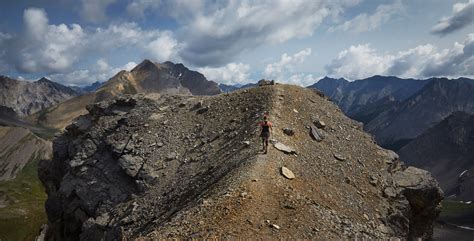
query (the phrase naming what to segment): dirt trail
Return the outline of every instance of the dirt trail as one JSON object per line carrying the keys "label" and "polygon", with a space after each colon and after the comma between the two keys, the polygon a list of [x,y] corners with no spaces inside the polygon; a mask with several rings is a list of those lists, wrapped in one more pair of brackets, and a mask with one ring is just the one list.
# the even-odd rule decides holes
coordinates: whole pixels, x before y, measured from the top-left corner
{"label": "dirt trail", "polygon": [[[68,207],[54,227],[59,240],[81,236],[83,240],[95,240],[99,237],[122,238],[143,240],[172,239],[308,239],[331,240],[352,239],[383,240],[392,237],[407,237],[410,213],[405,213],[409,204],[386,169],[395,159],[390,153],[375,145],[372,137],[363,131],[360,125],[346,117],[337,107],[318,91],[287,85],[268,85],[210,97],[166,96],[156,99],[137,96],[119,98],[109,103],[98,103],[89,108],[90,114],[77,121],[56,142],[56,154],[52,162],[41,163],[41,179],[51,188],[49,199],[59,200],[60,208]],[[261,141],[257,124],[267,111],[273,124],[273,139],[295,150],[297,154],[286,154],[270,146],[266,155],[261,152]],[[296,178],[289,180],[279,173],[283,165],[292,171]],[[310,129],[319,132],[323,139],[311,138]],[[283,133],[283,128],[290,128],[295,133],[290,136]],[[425,174],[408,173],[414,180]],[[429,179],[430,188],[436,192],[436,184]],[[396,195],[403,203],[392,203]],[[428,208],[435,207],[437,202],[425,204]],[[77,210],[87,210],[80,216]],[[62,170],[55,174],[48,170]],[[70,179],[64,179],[65,172]]]}

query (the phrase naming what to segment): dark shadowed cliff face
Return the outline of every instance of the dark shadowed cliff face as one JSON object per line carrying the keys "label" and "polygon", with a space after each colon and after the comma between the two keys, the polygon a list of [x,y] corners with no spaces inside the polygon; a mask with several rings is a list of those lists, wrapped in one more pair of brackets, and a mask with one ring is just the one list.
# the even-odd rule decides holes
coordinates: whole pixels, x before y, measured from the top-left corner
{"label": "dark shadowed cliff face", "polygon": [[17,114],[22,116],[29,115],[57,104],[74,97],[78,95],[77,92],[70,88],[51,81],[45,78],[43,78],[35,82],[19,81],[4,76],[0,76],[0,105],[13,109]]}
{"label": "dark shadowed cliff face", "polygon": [[170,71],[170,74],[180,81],[181,85],[186,88],[190,90],[193,95],[213,95],[221,93],[221,91],[217,83],[212,81],[208,81],[205,76],[200,73],[196,71],[192,71],[187,68],[182,64],[178,63],[178,65],[168,61],[162,64],[164,66]]}
{"label": "dark shadowed cliff face", "polygon": [[[48,193],[46,206],[49,222],[48,240],[111,240],[180,238],[311,239],[337,240],[347,238],[384,239],[395,237],[403,239],[430,239],[442,194],[435,180],[425,171],[415,168],[402,166],[397,155],[374,144],[372,137],[361,130],[361,125],[343,115],[336,106],[318,91],[288,85],[274,85],[247,89],[214,96],[156,95],[139,95],[123,97],[90,105],[88,109],[89,114],[79,118],[54,141],[54,159],[40,163],[39,173]],[[265,112],[270,113],[270,121],[274,123],[272,144],[267,155],[262,155],[257,123]]]}
{"label": "dark shadowed cliff face", "polygon": [[474,199],[474,115],[467,114],[463,112],[456,112],[451,115],[435,126],[431,128],[417,138],[410,142],[399,151],[401,158],[407,163],[430,171],[439,182],[446,195],[458,200],[468,201]]}

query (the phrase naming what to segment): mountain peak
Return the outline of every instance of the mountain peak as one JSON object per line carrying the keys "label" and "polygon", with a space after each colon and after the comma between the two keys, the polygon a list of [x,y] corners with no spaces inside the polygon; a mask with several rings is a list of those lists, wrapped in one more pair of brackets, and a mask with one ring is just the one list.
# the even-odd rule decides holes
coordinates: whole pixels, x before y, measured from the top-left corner
{"label": "mountain peak", "polygon": [[157,68],[157,65],[155,63],[148,59],[146,59],[144,60],[134,68],[130,71],[133,72],[145,70],[153,70]]}
{"label": "mountain peak", "polygon": [[49,79],[45,77],[43,77],[41,78],[35,82],[44,83],[42,82],[46,83],[50,83],[54,82]]}

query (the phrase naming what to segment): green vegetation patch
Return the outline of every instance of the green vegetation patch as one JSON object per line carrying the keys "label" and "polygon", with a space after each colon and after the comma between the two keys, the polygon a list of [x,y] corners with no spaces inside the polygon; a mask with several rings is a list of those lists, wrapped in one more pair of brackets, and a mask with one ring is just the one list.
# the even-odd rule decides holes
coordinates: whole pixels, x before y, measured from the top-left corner
{"label": "green vegetation patch", "polygon": [[33,240],[39,233],[41,225],[46,224],[47,220],[44,208],[44,204],[47,196],[37,174],[37,156],[33,156],[30,161],[14,180],[0,182],[0,197],[6,197],[11,201],[6,207],[0,208],[0,240]]}
{"label": "green vegetation patch", "polygon": [[441,218],[443,216],[447,216],[459,214],[464,214],[470,212],[474,212],[474,203],[469,204],[458,202],[460,201],[447,200],[443,200],[442,203],[442,210],[440,214]]}

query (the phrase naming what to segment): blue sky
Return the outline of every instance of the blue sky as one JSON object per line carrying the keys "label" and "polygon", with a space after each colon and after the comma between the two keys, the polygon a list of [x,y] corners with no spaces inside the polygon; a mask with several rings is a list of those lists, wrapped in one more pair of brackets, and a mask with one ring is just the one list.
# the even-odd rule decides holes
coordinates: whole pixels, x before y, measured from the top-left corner
{"label": "blue sky", "polygon": [[145,58],[158,62],[171,61],[184,63],[187,67],[204,73],[208,79],[227,84],[241,84],[267,78],[287,83],[310,85],[324,76],[343,77],[353,80],[379,74],[414,78],[474,76],[474,0],[388,0],[384,1],[368,0],[297,0],[293,1],[261,0],[244,1],[166,0],[15,0],[0,1],[0,74],[20,79],[33,80],[46,76],[55,81],[69,85],[86,85],[96,81],[105,81],[123,68],[129,70]]}

